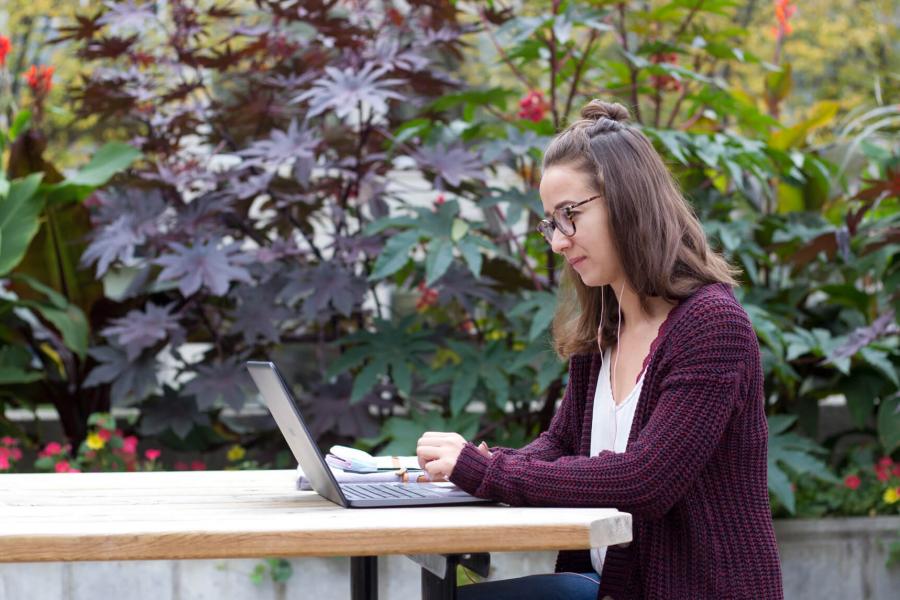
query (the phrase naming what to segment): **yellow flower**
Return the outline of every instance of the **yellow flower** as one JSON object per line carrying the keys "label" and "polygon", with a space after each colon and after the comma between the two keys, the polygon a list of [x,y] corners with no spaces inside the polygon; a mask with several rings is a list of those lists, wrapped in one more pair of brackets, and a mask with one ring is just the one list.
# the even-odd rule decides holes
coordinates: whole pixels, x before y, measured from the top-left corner
{"label": "yellow flower", "polygon": [[105,446],[105,442],[99,435],[95,433],[90,433],[87,437],[86,443],[89,448],[93,450],[100,450]]}
{"label": "yellow flower", "polygon": [[246,453],[245,449],[239,445],[233,445],[228,451],[227,456],[228,460],[234,462],[243,459]]}
{"label": "yellow flower", "polygon": [[883,499],[885,503],[889,504],[893,504],[900,500],[900,494],[898,494],[898,488],[891,487],[886,489],[883,495]]}

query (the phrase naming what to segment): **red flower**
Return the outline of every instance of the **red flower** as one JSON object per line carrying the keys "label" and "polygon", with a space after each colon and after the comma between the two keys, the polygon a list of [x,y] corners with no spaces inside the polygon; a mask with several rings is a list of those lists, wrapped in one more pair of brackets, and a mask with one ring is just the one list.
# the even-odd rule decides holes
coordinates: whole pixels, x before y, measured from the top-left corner
{"label": "red flower", "polygon": [[888,456],[885,456],[880,459],[877,463],[879,467],[886,468],[890,468],[894,464],[892,459]]}
{"label": "red flower", "polygon": [[0,455],[0,470],[6,470],[10,468],[10,463],[8,459],[4,456]]}
{"label": "red flower", "polygon": [[100,429],[97,434],[99,438],[105,442],[108,442],[111,436],[111,432],[109,430],[105,429]]}
{"label": "red flower", "polygon": [[57,454],[61,452],[62,448],[60,444],[56,442],[49,442],[46,446],[42,453],[43,456],[52,456]]}
{"label": "red flower", "polygon": [[435,289],[426,287],[424,282],[421,282],[418,286],[418,288],[420,295],[416,305],[416,311],[421,312],[434,305],[437,303],[438,293]]}
{"label": "red flower", "polygon": [[848,488],[852,490],[858,489],[861,483],[861,479],[856,475],[848,475],[844,481],[844,485]]}
{"label": "red flower", "polygon": [[887,482],[890,477],[890,473],[886,469],[880,468],[875,469],[876,474],[876,478],[877,478],[879,482]]}
{"label": "red flower", "polygon": [[434,204],[436,208],[444,204],[446,200],[444,194],[438,194],[434,202]]}
{"label": "red flower", "polygon": [[185,462],[181,461],[175,461],[174,466],[175,470],[180,471],[185,471],[189,469],[189,465]]}
{"label": "red flower", "polygon": [[24,76],[29,86],[35,95],[40,96],[47,94],[52,89],[52,77],[54,70],[54,66],[36,65],[32,65]]}
{"label": "red flower", "polygon": [[792,33],[793,29],[788,20],[796,13],[796,6],[791,5],[791,0],[774,0],[777,25],[772,29],[776,37],[783,37]]}
{"label": "red flower", "polygon": [[64,473],[69,471],[70,467],[69,463],[66,461],[59,461],[55,466],[55,471],[58,473]]}
{"label": "red flower", "polygon": [[11,47],[11,43],[8,37],[0,35],[0,67],[4,67],[6,63],[6,58],[10,51]]}
{"label": "red flower", "polygon": [[191,462],[191,470],[198,471],[202,470],[206,470],[207,466],[204,462],[199,460],[196,460]]}
{"label": "red flower", "polygon": [[155,461],[161,455],[161,451],[157,449],[147,449],[144,454],[147,460],[151,461]]}
{"label": "red flower", "polygon": [[536,122],[540,122],[549,109],[549,106],[540,91],[532,90],[519,102],[520,110],[517,117],[527,119]]}
{"label": "red flower", "polygon": [[[682,87],[682,83],[672,76],[667,74],[659,75],[655,74],[650,77],[653,87],[663,91],[681,91]],[[678,53],[662,53],[651,56],[651,62],[656,64],[663,63],[676,64],[678,59]]]}

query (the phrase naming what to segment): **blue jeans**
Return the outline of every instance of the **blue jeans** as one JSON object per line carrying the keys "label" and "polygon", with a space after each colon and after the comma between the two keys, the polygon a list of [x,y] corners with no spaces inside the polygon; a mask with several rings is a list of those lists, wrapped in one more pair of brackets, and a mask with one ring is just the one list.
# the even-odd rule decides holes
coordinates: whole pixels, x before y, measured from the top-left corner
{"label": "blue jeans", "polygon": [[511,579],[485,582],[460,586],[457,592],[457,600],[596,600],[599,586],[599,576],[596,572],[580,573],[568,573],[540,574]]}

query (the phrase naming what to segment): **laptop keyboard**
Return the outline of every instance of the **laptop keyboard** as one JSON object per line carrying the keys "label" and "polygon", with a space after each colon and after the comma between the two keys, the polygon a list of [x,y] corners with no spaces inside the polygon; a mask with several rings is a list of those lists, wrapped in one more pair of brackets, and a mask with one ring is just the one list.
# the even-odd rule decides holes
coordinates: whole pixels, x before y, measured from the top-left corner
{"label": "laptop keyboard", "polygon": [[341,484],[341,489],[348,499],[414,498],[424,498],[445,497],[447,492],[426,488],[421,484],[369,483],[371,484]]}

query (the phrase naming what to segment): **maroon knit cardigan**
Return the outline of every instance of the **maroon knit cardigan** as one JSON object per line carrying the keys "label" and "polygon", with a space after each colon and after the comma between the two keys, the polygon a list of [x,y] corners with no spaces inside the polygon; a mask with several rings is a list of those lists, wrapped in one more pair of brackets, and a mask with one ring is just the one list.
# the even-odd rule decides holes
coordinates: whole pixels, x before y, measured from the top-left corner
{"label": "maroon knit cardigan", "polygon": [[[727,285],[706,285],[671,310],[650,350],[650,358],[627,445],[624,453],[606,451],[589,458],[593,401],[602,359],[599,353],[572,356],[565,396],[547,431],[521,450],[494,448],[492,458],[483,457],[472,443],[465,445],[449,480],[474,495],[518,506],[611,507],[633,514],[633,542],[625,547],[609,546],[602,571],[598,598],[687,600],[710,599],[782,599],[783,595],[780,566],[767,491],[767,425],[764,412],[763,381],[758,343],[749,318]],[[561,550],[555,571],[587,572],[593,570],[587,550]]]}

